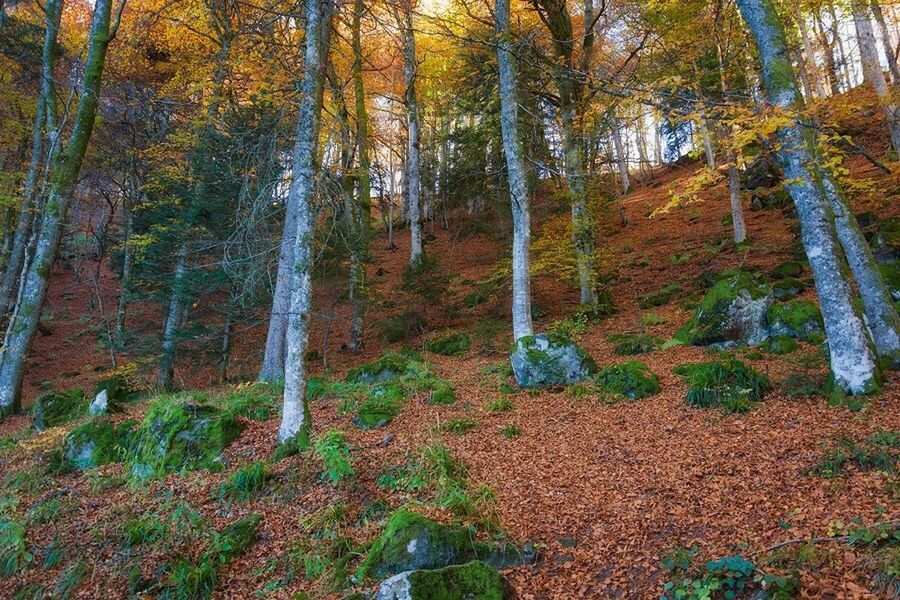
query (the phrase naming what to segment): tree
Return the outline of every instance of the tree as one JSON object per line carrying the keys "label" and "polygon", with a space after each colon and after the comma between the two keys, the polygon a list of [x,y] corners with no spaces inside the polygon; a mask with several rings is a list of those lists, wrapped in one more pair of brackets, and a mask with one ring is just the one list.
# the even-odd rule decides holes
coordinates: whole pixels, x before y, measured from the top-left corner
{"label": "tree", "polygon": [[496,7],[497,52],[500,84],[499,91],[501,110],[501,129],[507,166],[513,225],[512,274],[512,315],[514,340],[533,335],[529,268],[530,220],[522,147],[518,132],[518,108],[516,74],[509,20],[509,0],[497,0]]}
{"label": "tree", "polygon": [[419,260],[423,251],[421,226],[420,201],[421,186],[420,177],[420,130],[419,107],[416,91],[418,64],[416,56],[416,44],[413,20],[412,0],[402,0],[402,6],[397,16],[402,36],[403,67],[405,90],[405,102],[407,114],[407,151],[405,172],[406,176],[406,191],[411,242],[410,253],[410,264]]}
{"label": "tree", "polygon": [[785,187],[792,197],[800,221],[802,242],[812,270],[825,324],[832,370],[837,385],[854,394],[871,392],[878,384],[878,372],[864,323],[854,304],[853,293],[844,268],[831,208],[826,199],[816,172],[815,137],[809,133],[813,124],[802,113],[804,106],[794,73],[781,21],[771,0],[737,0],[738,7],[755,40],[762,64],[762,73],[769,100],[774,107],[794,115],[793,122],[778,129],[779,154],[785,174]]}
{"label": "tree", "polygon": [[[70,207],[75,186],[91,136],[99,104],[100,91],[108,46],[114,37],[124,3],[120,3],[116,21],[112,21],[112,0],[96,0],[91,21],[87,55],[84,65],[79,103],[68,141],[64,146],[59,138],[50,143],[58,145],[58,149],[50,154],[49,183],[33,253],[23,266],[19,295],[8,324],[0,353],[0,414],[5,415],[18,410],[26,357],[31,348],[44,304],[50,277],[58,252],[63,226]],[[57,99],[48,97],[47,106]]]}

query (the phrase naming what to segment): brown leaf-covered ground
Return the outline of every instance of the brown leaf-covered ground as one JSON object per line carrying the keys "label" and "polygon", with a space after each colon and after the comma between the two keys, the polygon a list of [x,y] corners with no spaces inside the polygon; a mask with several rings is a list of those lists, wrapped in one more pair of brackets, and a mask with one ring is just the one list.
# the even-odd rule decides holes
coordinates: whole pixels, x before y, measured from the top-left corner
{"label": "brown leaf-covered ground", "polygon": [[[11,579],[0,579],[0,597],[10,597],[23,583],[38,582],[50,587],[69,562],[85,560],[89,570],[75,595],[82,598],[126,598],[130,568],[137,564],[146,577],[168,557],[160,549],[122,549],[120,524],[171,499],[184,499],[220,526],[254,511],[264,515],[259,542],[223,570],[214,598],[248,598],[284,574],[279,560],[305,535],[300,521],[330,504],[346,504],[352,517],[342,533],[360,544],[378,534],[378,518],[355,525],[355,516],[381,499],[393,508],[411,499],[379,488],[374,482],[390,465],[403,465],[420,445],[440,439],[468,468],[470,487],[487,486],[496,494],[495,506],[501,526],[513,539],[541,544],[543,556],[536,566],[505,570],[507,580],[518,598],[658,598],[666,578],[659,559],[673,547],[698,545],[703,559],[735,553],[754,558],[779,541],[827,535],[831,525],[858,518],[865,524],[898,519],[897,481],[881,473],[850,468],[848,475],[829,480],[808,474],[826,446],[843,435],[859,441],[877,430],[900,430],[900,387],[895,374],[889,374],[883,392],[857,413],[821,400],[789,399],[777,387],[787,374],[806,371],[819,349],[804,344],[793,354],[748,361],[771,378],[777,389],[746,415],[728,415],[686,407],[684,386],[672,372],[673,365],[708,359],[703,348],[677,347],[640,356],[661,379],[662,393],[643,400],[610,404],[563,390],[513,393],[514,411],[491,414],[485,405],[500,396],[495,377],[480,374],[484,367],[504,361],[509,335],[503,327],[497,335],[476,337],[477,346],[458,359],[424,354],[438,375],[454,382],[458,401],[449,407],[427,405],[420,393],[386,429],[362,432],[336,410],[336,400],[316,400],[312,407],[315,431],[342,429],[349,436],[356,475],[351,482],[335,487],[318,479],[319,463],[308,455],[295,456],[275,464],[276,477],[269,490],[247,504],[226,504],[213,498],[219,483],[239,466],[272,455],[278,419],[246,423],[243,435],[226,450],[227,471],[170,476],[145,484],[95,491],[99,474],[110,478],[122,472],[121,465],[108,465],[89,475],[38,476],[41,487],[20,492],[20,512],[40,498],[60,498],[64,509],[55,522],[29,527],[27,540],[37,555],[33,567]],[[607,335],[639,327],[641,314],[635,300],[673,281],[690,290],[698,273],[746,265],[768,269],[791,256],[789,222],[780,211],[746,212],[751,248],[745,252],[709,249],[730,231],[720,222],[728,207],[724,182],[702,193],[703,201],[648,220],[647,213],[668,201],[668,186],[682,184],[698,167],[694,165],[659,174],[624,198],[629,226],[604,225],[600,239],[608,261],[602,269],[618,273],[611,289],[619,313],[588,328],[580,341],[601,366],[625,360],[613,354]],[[39,336],[27,377],[26,398],[33,401],[40,382],[52,381],[59,388],[90,384],[108,364],[109,356],[95,346],[97,319],[79,321],[94,290],[60,269],[50,291],[51,333]],[[323,348],[323,315],[334,310],[329,340],[330,377],[340,377],[353,365],[376,358],[386,349],[374,322],[405,309],[411,301],[398,290],[408,239],[399,231],[396,251],[384,250],[385,238],[377,237],[371,279],[376,306],[371,313],[365,351],[357,354],[339,351],[346,338],[348,307],[333,301],[341,291],[320,287],[311,348]],[[871,556],[847,545],[823,544],[820,555],[800,565],[802,598],[876,598]],[[454,223],[449,231],[435,230],[436,241],[428,247],[447,271],[459,276],[448,290],[447,307],[462,298],[477,281],[488,276],[504,253],[504,241],[484,235],[464,235],[465,226]],[[887,175],[857,157],[852,162],[855,178],[874,184],[856,194],[856,208],[886,215],[900,211],[900,174]],[[508,307],[502,296],[494,303],[454,315],[441,308],[428,311],[429,331],[406,343],[414,348],[443,328],[468,329],[488,319],[505,319]],[[32,470],[41,451],[58,444],[71,425],[23,437],[16,446],[0,451],[2,475]],[[535,297],[548,314],[537,322],[538,330],[575,310],[578,292],[550,272],[535,278]],[[259,323],[240,330],[232,370],[236,378],[254,375],[266,329]],[[186,350],[181,355],[177,374],[185,387],[209,387],[215,369]],[[667,338],[690,317],[677,300],[653,311],[666,322],[648,327],[651,334]],[[327,597],[319,584],[298,577],[264,598],[289,598],[300,591]],[[41,569],[39,551],[55,540],[65,546],[65,559],[54,569]],[[476,427],[461,435],[436,431],[435,424],[463,416],[474,418]],[[30,417],[16,416],[0,423],[0,436],[10,436],[29,426]],[[106,271],[100,285],[107,312],[115,305],[116,283]],[[153,327],[153,308],[135,307],[133,321]],[[507,440],[500,432],[507,424],[520,427],[521,436]],[[693,258],[675,266],[668,257],[688,252]],[[138,402],[122,418],[141,415],[145,405]],[[547,218],[546,203],[537,215],[538,229]],[[450,516],[428,506],[423,508],[440,519]],[[649,258],[649,266],[635,265],[642,256]]]}

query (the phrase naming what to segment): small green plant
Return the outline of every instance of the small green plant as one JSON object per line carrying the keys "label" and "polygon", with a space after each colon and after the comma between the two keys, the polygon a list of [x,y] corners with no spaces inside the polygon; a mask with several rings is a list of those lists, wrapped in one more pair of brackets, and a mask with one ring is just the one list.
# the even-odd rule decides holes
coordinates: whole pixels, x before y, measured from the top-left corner
{"label": "small green plant", "polygon": [[651,326],[663,324],[668,323],[667,319],[661,317],[654,311],[642,315],[641,320],[642,325],[647,326]]}
{"label": "small green plant", "polygon": [[750,367],[735,359],[725,359],[701,363],[679,365],[673,370],[689,386],[685,398],[687,405],[698,408],[719,408],[727,413],[736,412],[746,412],[753,402],[762,400],[766,392],[772,388],[767,377]]}
{"label": "small green plant", "polygon": [[471,342],[469,336],[464,332],[450,334],[434,340],[425,344],[425,349],[430,352],[441,355],[454,357],[462,355],[471,348]]}
{"label": "small green plant", "polygon": [[351,477],[355,474],[351,461],[349,444],[343,432],[338,430],[331,430],[317,438],[313,445],[315,454],[319,457],[323,465],[323,477],[334,485]]}
{"label": "small green plant", "polygon": [[505,439],[513,439],[518,437],[521,435],[521,431],[519,427],[515,425],[508,425],[501,428],[501,433]]}
{"label": "small green plant", "polygon": [[25,536],[25,529],[22,524],[14,520],[6,518],[0,518],[0,577],[12,577],[33,560],[33,555],[28,552]]}
{"label": "small green plant", "polygon": [[455,393],[450,383],[442,380],[440,380],[434,387],[432,390],[428,400],[429,404],[449,405],[454,403],[456,399]]}
{"label": "small green plant", "polygon": [[301,539],[295,543],[288,555],[291,565],[301,567],[305,578],[309,580],[321,579],[327,590],[336,591],[345,587],[349,576],[347,566],[354,555],[354,549],[351,541],[342,534],[342,526],[347,517],[346,506],[339,504],[333,504],[300,521],[304,534]]}
{"label": "small green plant", "polygon": [[65,556],[65,548],[58,540],[54,539],[48,546],[43,549],[42,556],[43,569],[52,569],[62,561]]}
{"label": "small green plant", "polygon": [[655,292],[646,295],[639,302],[639,308],[646,309],[666,305],[677,295],[683,292],[683,288],[677,284],[669,284]]}
{"label": "small green plant", "polygon": [[883,430],[870,435],[863,443],[857,443],[846,437],[842,437],[833,445],[825,450],[818,462],[811,470],[812,474],[828,479],[832,479],[842,475],[846,472],[846,468],[851,464],[862,470],[872,470],[892,474],[897,472],[897,464],[900,459],[900,432]]}
{"label": "small green plant", "polygon": [[223,500],[231,500],[239,502],[246,502],[255,494],[265,488],[272,475],[269,467],[265,462],[255,461],[235,471],[220,487],[218,493],[219,498]]}
{"label": "small green plant", "polygon": [[26,526],[30,526],[44,524],[53,522],[59,515],[63,508],[62,502],[57,499],[46,499],[34,503],[26,512]]}
{"label": "small green plant", "polygon": [[488,412],[496,413],[501,412],[508,412],[514,410],[514,404],[508,397],[501,397],[489,402],[486,408]]}
{"label": "small green plant", "polygon": [[809,398],[826,395],[824,378],[802,373],[788,375],[782,383],[781,390],[784,395],[790,398]]}
{"label": "small green plant", "polygon": [[662,346],[663,341],[650,335],[633,332],[626,332],[619,334],[614,334],[607,337],[608,341],[615,344],[614,348],[614,352],[619,355],[636,355],[654,351],[658,349]]}
{"label": "small green plant", "polygon": [[467,417],[463,417],[450,420],[443,423],[439,426],[439,430],[456,434],[463,434],[476,427],[477,423],[474,419]]}
{"label": "small green plant", "polygon": [[127,547],[132,547],[145,544],[159,542],[166,538],[168,531],[168,524],[162,521],[157,517],[153,515],[143,515],[143,516],[127,521],[124,526],[124,542]]}
{"label": "small green plant", "polygon": [[633,400],[644,398],[658,393],[660,389],[658,377],[652,372],[646,364],[635,360],[631,360],[622,364],[605,367],[597,376],[596,381],[602,391],[615,396],[621,396]]}
{"label": "small green plant", "polygon": [[68,566],[61,572],[55,583],[53,597],[62,600],[67,600],[70,598],[81,583],[88,570],[87,564],[83,561],[79,561]]}
{"label": "small green plant", "polygon": [[278,414],[280,400],[282,393],[282,389],[280,385],[258,382],[240,384],[234,387],[222,398],[221,403],[224,409],[229,412],[256,421],[264,421]]}
{"label": "small green plant", "polygon": [[359,406],[357,415],[354,419],[354,423],[362,429],[375,429],[387,425],[399,414],[402,402],[406,395],[405,390],[397,383],[387,383],[375,386],[371,391],[369,396]]}

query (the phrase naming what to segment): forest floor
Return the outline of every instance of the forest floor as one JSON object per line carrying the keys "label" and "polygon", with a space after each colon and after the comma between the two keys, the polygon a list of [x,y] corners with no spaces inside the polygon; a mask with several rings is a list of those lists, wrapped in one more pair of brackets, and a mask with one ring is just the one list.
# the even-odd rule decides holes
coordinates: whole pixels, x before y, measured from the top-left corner
{"label": "forest floor", "polygon": [[[449,310],[496,270],[509,242],[492,235],[466,233],[469,222],[442,231],[438,226],[426,251],[440,257],[441,268],[454,275],[441,306],[427,309],[428,331],[396,345],[385,344],[376,325],[413,302],[399,290],[408,242],[405,231],[396,233],[397,250],[386,251],[384,236],[376,237],[370,279],[374,301],[363,353],[341,352],[350,315],[335,289],[320,287],[310,347],[322,353],[328,314],[327,373],[316,360],[313,373],[340,380],[350,367],[377,359],[387,348],[414,347],[449,331],[468,331],[475,343],[464,356],[453,358],[422,352],[435,374],[452,382],[458,400],[450,407],[426,404],[427,391],[408,399],[400,415],[384,429],[359,431],[334,399],[317,398],[310,405],[315,432],[342,429],[350,440],[354,478],[336,486],[320,479],[318,461],[303,453],[273,464],[274,478],[268,489],[245,503],[223,502],[215,496],[219,485],[242,464],[271,458],[279,420],[245,421],[243,434],[225,450],[225,471],[175,474],[135,485],[126,481],[124,465],[110,464],[88,473],[45,474],[40,452],[58,445],[73,424],[29,434],[30,416],[16,416],[0,423],[0,467],[8,503],[14,496],[20,513],[48,498],[59,499],[57,515],[27,527],[27,546],[35,558],[30,568],[0,582],[0,597],[10,597],[27,582],[52,588],[66,567],[79,559],[88,566],[73,598],[126,598],[131,568],[148,577],[175,552],[198,552],[175,544],[123,549],[121,525],[129,517],[163,511],[182,500],[217,527],[253,512],[263,515],[260,538],[245,553],[222,569],[214,598],[291,598],[302,591],[313,597],[344,597],[319,580],[287,575],[286,558],[305,536],[304,520],[329,505],[347,508],[340,533],[359,545],[377,536],[386,510],[423,498],[377,485],[387,469],[407,463],[423,445],[440,441],[466,468],[470,490],[485,486],[494,493],[489,512],[510,539],[538,543],[542,555],[536,565],[503,571],[517,598],[658,598],[669,575],[660,562],[677,547],[695,547],[700,561],[738,553],[777,570],[770,547],[786,541],[831,536],[856,520],[865,525],[899,519],[897,475],[850,466],[843,475],[828,480],[811,473],[826,451],[845,437],[859,444],[878,431],[900,431],[900,381],[889,372],[882,392],[855,411],[820,398],[789,398],[780,386],[789,374],[827,371],[821,348],[804,343],[787,356],[742,349],[729,353],[769,376],[775,389],[747,413],[728,415],[685,405],[685,384],[671,371],[675,365],[711,359],[707,349],[680,346],[636,356],[658,374],[662,391],[648,399],[612,403],[565,389],[522,391],[504,389],[491,367],[506,361],[510,339],[505,294],[472,309]],[[648,214],[668,201],[670,187],[688,185],[698,163],[659,173],[623,198],[629,225],[605,224],[599,236],[604,258],[603,271],[617,274],[609,286],[618,313],[581,331],[578,341],[601,367],[626,360],[614,354],[608,335],[639,329],[666,340],[691,317],[680,301],[692,293],[695,279],[704,271],[754,267],[766,272],[791,257],[791,221],[779,210],[746,211],[749,246],[738,253],[721,218],[729,212],[725,182],[700,191],[698,202],[649,219]],[[49,335],[40,334],[27,376],[26,397],[30,403],[43,385],[91,387],[98,373],[109,368],[109,355],[94,342],[104,322],[84,316],[96,288],[59,269],[51,286]],[[789,545],[778,558],[798,569],[801,598],[876,598],[885,593],[877,576],[898,571],[896,548],[888,555],[839,542]],[[900,168],[889,176],[858,156],[850,161],[855,180],[864,182],[854,197],[855,209],[885,216],[900,212]],[[552,272],[544,272],[534,279],[534,302],[544,310],[535,327],[540,332],[577,309],[577,291]],[[258,323],[239,332],[232,368],[236,380],[254,377],[266,328]],[[177,374],[184,388],[210,387],[215,367],[183,351]],[[672,282],[686,290],[666,305],[642,311],[636,301]],[[560,216],[547,199],[536,207],[536,238]],[[113,311],[117,286],[105,270],[98,286],[107,313]],[[54,568],[42,568],[41,550],[56,544],[64,549],[64,559]],[[461,433],[445,432],[438,425],[466,417],[475,425]],[[453,520],[453,515],[424,500],[420,508],[438,519]],[[153,327],[152,308],[135,307],[135,321]],[[116,420],[143,415],[147,403],[138,401]],[[507,397],[513,409],[492,413],[488,404]],[[508,440],[501,431],[516,425],[519,435]],[[800,298],[815,299],[809,288]]]}

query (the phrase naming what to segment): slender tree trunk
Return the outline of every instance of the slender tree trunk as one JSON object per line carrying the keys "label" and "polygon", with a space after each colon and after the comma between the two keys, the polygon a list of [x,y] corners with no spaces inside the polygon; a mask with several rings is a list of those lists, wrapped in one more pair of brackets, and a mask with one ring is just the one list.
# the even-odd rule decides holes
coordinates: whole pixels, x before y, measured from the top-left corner
{"label": "slender tree trunk", "polygon": [[354,0],[351,33],[354,59],[352,69],[355,95],[356,135],[359,168],[357,177],[359,210],[355,211],[357,226],[357,252],[351,256],[351,300],[353,308],[348,346],[352,349],[360,349],[363,345],[364,323],[366,305],[365,284],[365,264],[369,251],[369,232],[371,217],[370,165],[368,151],[368,119],[365,98],[362,68],[361,18],[365,9],[363,0]]}
{"label": "slender tree trunk", "polygon": [[627,194],[630,189],[630,179],[626,152],[621,133],[622,126],[618,118],[614,117],[611,119],[612,131],[612,137],[618,173],[622,195]]}
{"label": "slender tree trunk", "polygon": [[714,170],[716,169],[715,153],[705,113],[701,112],[698,120],[698,124],[706,158],[707,169]]}
{"label": "slender tree trunk", "polygon": [[32,135],[31,154],[24,184],[23,194],[10,253],[0,287],[0,318],[6,315],[17,292],[16,285],[19,280],[24,262],[26,249],[36,210],[35,201],[41,167],[44,162],[44,128],[48,113],[47,107],[49,102],[56,102],[53,83],[57,43],[63,0],[48,0],[45,6],[45,34],[42,55],[42,66],[40,90],[36,106]]}
{"label": "slender tree trunk", "polygon": [[[801,116],[795,124],[781,128],[778,132],[781,147],[779,154],[784,170],[786,187],[794,201],[800,221],[802,241],[812,270],[825,324],[832,369],[836,384],[846,391],[856,394],[870,392],[878,386],[878,370],[865,327],[857,309],[838,243],[833,214],[816,175],[813,130],[801,121]],[[763,65],[763,74],[770,102],[779,109],[800,112],[803,108],[803,101],[794,76],[781,22],[771,0],[737,0],[740,11],[755,39]]]}
{"label": "slender tree trunk", "polygon": [[132,193],[136,192],[136,186],[132,186],[123,198],[123,262],[120,281],[120,294],[118,300],[115,329],[116,344],[120,347],[124,347],[126,335],[125,325],[126,321],[133,252],[130,241],[132,226]]}
{"label": "slender tree trunk", "polygon": [[230,300],[227,305],[224,327],[223,326],[222,341],[220,351],[220,357],[218,377],[219,383],[225,383],[227,380],[227,376],[230,359],[231,343],[234,313],[234,304]]}
{"label": "slender tree trunk", "polygon": [[811,83],[815,91],[818,98],[827,98],[827,93],[820,76],[815,57],[815,51],[809,33],[805,17],[802,13],[801,8],[799,3],[794,3],[795,11],[795,16],[801,36],[803,60],[810,77]]}
{"label": "slender tree trunk", "polygon": [[405,97],[407,116],[408,141],[406,167],[407,179],[406,183],[411,242],[410,263],[415,263],[420,259],[423,251],[421,226],[420,203],[421,184],[420,179],[420,133],[419,110],[416,92],[417,67],[415,37],[413,26],[412,0],[404,0],[402,20],[403,36],[404,80],[406,88]]}
{"label": "slender tree trunk", "polygon": [[870,0],[869,5],[881,32],[883,48],[886,55],[891,76],[894,85],[900,85],[900,65],[899,67],[896,53],[894,49],[890,30],[887,25],[881,6],[878,0]]}
{"label": "slender tree trunk", "polygon": [[844,46],[843,40],[840,33],[839,21],[835,7],[832,1],[828,1],[828,7],[832,25],[832,32],[838,51],[840,65],[844,75],[848,90],[853,88],[856,85],[853,77],[853,71],[850,67],[850,57]]}
{"label": "slender tree trunk", "polygon": [[817,36],[824,51],[823,53],[825,62],[826,72],[832,97],[840,93],[840,78],[838,72],[835,56],[835,40],[829,41],[828,36],[828,32],[825,27],[819,14],[817,14],[815,20],[817,28]]}
{"label": "slender tree trunk", "polygon": [[[743,243],[746,239],[746,228],[742,208],[742,195],[734,148],[728,138],[729,134],[733,137],[734,133],[734,125],[729,128],[721,127],[721,138],[724,142],[726,163],[734,238],[736,244]],[[724,99],[728,94],[728,88],[726,76],[726,61],[721,42],[717,38],[717,57],[719,69],[720,88]],[[717,31],[721,29],[717,22]]]}
{"label": "slender tree trunk", "polygon": [[513,227],[512,272],[512,315],[514,340],[533,335],[529,266],[530,230],[530,220],[522,145],[518,132],[518,100],[516,74],[509,20],[510,16],[509,0],[496,0],[496,28],[498,36],[498,58],[501,113],[501,130],[508,173]]}
{"label": "slender tree trunk", "polygon": [[58,253],[63,225],[67,216],[71,198],[91,136],[99,103],[99,96],[108,45],[111,39],[111,0],[95,0],[88,44],[88,52],[83,69],[82,90],[69,141],[64,152],[55,153],[51,164],[49,190],[32,260],[23,275],[19,298],[9,322],[0,353],[0,414],[6,415],[18,410],[26,360],[39,324],[51,273]]}
{"label": "slender tree trunk", "polygon": [[317,98],[323,75],[322,55],[327,51],[320,47],[322,33],[320,25],[329,23],[323,14],[322,0],[306,0],[306,34],[303,79],[301,84],[300,107],[292,170],[293,176],[289,193],[297,212],[297,226],[293,244],[292,263],[290,270],[292,280],[286,340],[285,378],[282,419],[278,433],[279,443],[295,443],[300,446],[308,445],[311,427],[311,419],[306,398],[306,379],[305,356],[307,350],[312,294],[311,278],[315,216],[313,202],[317,150],[321,105]]}
{"label": "slender tree trunk", "polygon": [[884,113],[893,147],[896,153],[900,155],[900,109],[894,102],[887,84],[879,61],[875,38],[873,33],[865,0],[853,0],[852,5],[854,22],[856,30],[864,77],[864,82],[872,86]]}
{"label": "slender tree trunk", "polygon": [[182,244],[179,249],[176,262],[170,299],[162,334],[162,342],[159,369],[156,385],[159,390],[171,390],[174,383],[174,369],[176,357],[177,345],[176,337],[179,324],[179,319],[182,313],[182,301],[186,291],[184,287],[186,281],[188,248],[187,244]]}

